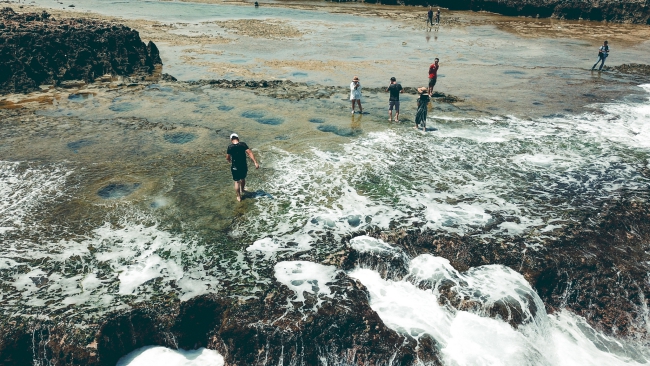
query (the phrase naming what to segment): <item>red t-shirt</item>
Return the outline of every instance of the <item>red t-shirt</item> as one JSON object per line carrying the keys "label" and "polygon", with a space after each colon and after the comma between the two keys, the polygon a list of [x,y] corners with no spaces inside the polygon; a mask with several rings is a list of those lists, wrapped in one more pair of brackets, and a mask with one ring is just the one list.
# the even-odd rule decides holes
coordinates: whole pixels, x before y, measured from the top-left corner
{"label": "red t-shirt", "polygon": [[437,65],[434,63],[435,64],[431,64],[429,70],[429,78],[432,78],[437,77],[437,72],[439,68],[439,65]]}

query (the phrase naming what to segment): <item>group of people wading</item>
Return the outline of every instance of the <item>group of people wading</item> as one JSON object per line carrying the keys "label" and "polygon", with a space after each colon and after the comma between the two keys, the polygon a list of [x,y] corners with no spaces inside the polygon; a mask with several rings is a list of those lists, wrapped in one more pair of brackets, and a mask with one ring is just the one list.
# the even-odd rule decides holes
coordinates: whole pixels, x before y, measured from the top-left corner
{"label": "group of people wading", "polygon": [[[428,76],[429,78],[428,87],[420,87],[416,89],[419,95],[417,102],[417,110],[415,118],[415,128],[419,130],[420,126],[424,132],[426,129],[426,121],[429,102],[433,94],[433,89],[437,81],[437,75],[439,67],[439,59],[435,58],[434,63],[429,66]],[[384,90],[389,93],[389,102],[388,107],[389,121],[399,122],[400,104],[400,95],[404,90],[401,84],[397,83],[396,77],[391,77],[389,86]],[[352,108],[351,113],[356,113],[355,109],[358,105],[359,113],[363,113],[361,102],[362,95],[361,92],[361,84],[358,77],[355,75],[350,85],[350,99]],[[395,118],[393,121],[393,110],[395,110]]]}
{"label": "group of people wading", "polygon": [[[246,143],[239,140],[239,136],[234,133],[230,135],[231,144],[227,148],[226,160],[231,164],[231,169],[237,200],[241,201],[245,193],[246,178],[248,170],[247,161],[248,156],[254,163],[256,168],[260,167],[253,153]],[[417,88],[418,97],[414,128],[426,131],[426,124],[428,108],[437,80],[439,66],[439,59],[435,58],[434,63],[430,65],[428,73],[428,87],[421,87]],[[395,77],[391,77],[389,86],[384,90],[389,93],[388,113],[390,122],[399,122],[400,106],[400,95],[405,90]],[[354,76],[350,86],[350,98],[352,110],[352,114],[356,113],[357,106],[359,113],[363,113],[361,102],[362,97],[360,80],[358,76]],[[593,65],[592,70],[600,63],[599,71],[602,69],[610,51],[607,40],[598,50],[598,61]],[[434,14],[430,6],[427,16],[427,25],[440,24],[440,9]],[[393,108],[396,112],[393,120]]]}

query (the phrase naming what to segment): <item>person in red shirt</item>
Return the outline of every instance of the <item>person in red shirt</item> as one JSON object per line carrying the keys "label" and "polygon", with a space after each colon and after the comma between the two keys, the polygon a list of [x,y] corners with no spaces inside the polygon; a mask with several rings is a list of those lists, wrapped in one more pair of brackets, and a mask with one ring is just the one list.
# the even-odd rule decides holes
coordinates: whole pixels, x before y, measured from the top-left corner
{"label": "person in red shirt", "polygon": [[437,74],[439,67],[439,59],[435,58],[434,62],[435,63],[430,65],[429,72],[429,96],[432,96],[434,86],[435,86],[437,79]]}

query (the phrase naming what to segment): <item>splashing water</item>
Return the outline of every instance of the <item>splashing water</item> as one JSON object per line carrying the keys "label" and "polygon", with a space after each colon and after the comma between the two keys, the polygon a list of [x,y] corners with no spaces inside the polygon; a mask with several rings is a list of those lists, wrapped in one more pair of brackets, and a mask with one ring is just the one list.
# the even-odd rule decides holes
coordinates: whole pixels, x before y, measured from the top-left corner
{"label": "splashing water", "polygon": [[648,142],[650,138],[648,105],[621,103],[598,106],[596,112],[571,117],[558,116],[535,120],[524,120],[513,117],[494,117],[478,119],[434,119],[438,131],[424,135],[413,131],[389,130],[371,133],[342,146],[340,151],[314,148],[305,154],[294,154],[275,148],[272,155],[273,176],[263,183],[263,189],[276,199],[258,202],[258,208],[233,233],[254,239],[270,235],[285,242],[301,240],[301,249],[314,243],[309,234],[328,232],[343,234],[370,226],[384,228],[417,225],[462,235],[489,228],[489,235],[508,237],[529,234],[528,245],[535,247],[537,239],[570,221],[575,212],[596,208],[603,199],[614,199],[624,193],[647,187],[648,181],[638,170],[648,164]]}
{"label": "splashing water", "polygon": [[[431,337],[436,341],[446,365],[633,365],[646,364],[650,359],[650,353],[644,345],[624,342],[602,334],[593,329],[581,318],[565,310],[551,315],[546,314],[541,299],[522,276],[505,266],[491,265],[472,268],[464,273],[460,273],[451,267],[448,260],[427,254],[412,258],[409,267],[409,274],[404,280],[387,280],[371,269],[357,268],[349,274],[363,283],[370,293],[370,305],[379,315],[387,326],[402,334],[418,339],[422,337]],[[490,315],[490,310],[498,303],[507,304],[508,309],[519,312],[516,327],[508,323],[513,320],[511,312],[506,317]],[[458,294],[462,300],[460,304],[452,305],[440,289],[445,286]]]}
{"label": "splashing water", "polygon": [[[164,225],[158,211],[146,211],[121,200],[129,195],[106,199],[106,217],[87,224],[93,228],[81,233],[38,220],[51,202],[74,196],[75,188],[70,179],[75,169],[52,165],[36,167],[26,163],[0,162],[0,237],[5,244],[0,250],[0,281],[9,290],[0,295],[6,305],[2,311],[32,313],[35,308],[64,313],[69,305],[92,310],[87,314],[100,315],[104,311],[122,309],[156,295],[175,292],[181,300],[220,290],[227,279],[248,284],[246,296],[254,296],[259,286],[272,284],[274,279],[261,277],[259,268],[275,266],[275,278],[296,292],[294,300],[299,302],[307,291],[327,298],[327,283],[336,273],[335,268],[299,261],[273,263],[297,252],[329,251],[315,244],[326,233],[337,239],[349,233],[375,226],[384,229],[418,226],[459,234],[510,237],[524,235],[531,249],[544,237],[572,220],[574,213],[595,208],[600,200],[614,199],[623,193],[646,188],[649,180],[639,170],[649,167],[650,113],[647,103],[614,103],[597,106],[594,112],[576,116],[557,116],[536,120],[524,120],[513,117],[460,118],[431,118],[437,130],[424,135],[401,127],[370,133],[329,149],[317,145],[302,155],[275,147],[266,151],[268,171],[258,188],[274,199],[258,199],[243,213],[234,214],[231,236],[238,245],[201,239],[201,223],[182,223],[180,230]],[[425,255],[410,259],[408,275],[402,279],[385,279],[371,269],[357,269],[351,273],[369,289],[372,307],[392,329],[414,338],[434,337],[447,364],[565,365],[644,364],[650,358],[644,349],[598,333],[582,319],[564,310],[548,316],[539,297],[521,275],[503,266],[482,266],[463,273],[456,272],[444,259]],[[355,250],[393,251],[387,243],[357,242]],[[182,217],[182,209],[174,206],[174,199],[159,198],[155,206]],[[462,307],[439,294],[444,288],[467,300]],[[131,196],[147,190],[139,187]],[[109,218],[124,213],[118,221]],[[188,226],[192,232],[181,234]]]}

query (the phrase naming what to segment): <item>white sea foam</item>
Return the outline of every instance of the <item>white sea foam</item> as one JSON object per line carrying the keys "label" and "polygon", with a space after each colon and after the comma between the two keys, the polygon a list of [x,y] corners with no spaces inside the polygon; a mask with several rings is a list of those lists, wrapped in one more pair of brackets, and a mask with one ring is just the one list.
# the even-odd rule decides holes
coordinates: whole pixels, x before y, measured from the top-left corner
{"label": "white sea foam", "polygon": [[[553,315],[547,315],[543,304],[535,292],[520,274],[504,266],[494,265],[473,268],[464,273],[457,272],[450,264],[448,260],[427,254],[416,257],[410,262],[409,277],[399,281],[385,280],[375,271],[368,269],[355,269],[349,274],[364,284],[370,293],[370,304],[387,326],[401,333],[418,339],[424,336],[431,336],[438,342],[445,365],[560,365],[564,366],[591,365],[638,365],[650,362],[650,351],[642,345],[617,340],[594,330],[581,318],[567,311],[561,311]],[[518,305],[522,312],[520,325],[515,329],[503,319],[489,317],[487,310],[497,302]],[[452,289],[470,304],[478,304],[463,312],[445,304],[437,291],[437,285],[453,283]],[[434,286],[421,286],[425,282]]]}
{"label": "white sea foam", "polygon": [[[310,249],[309,241],[311,238],[309,237],[296,240],[296,235],[290,238],[292,239],[283,238],[286,240],[280,240],[276,238],[267,237],[257,240],[252,244],[246,248],[246,251],[253,254],[261,254],[266,259],[270,259],[275,257],[280,253],[290,251],[302,251]],[[288,246],[290,242],[292,245]]]}
{"label": "white sea foam", "polygon": [[[217,268],[205,269],[202,264],[212,259],[206,257],[205,247],[196,243],[193,239],[182,238],[153,226],[138,225],[123,223],[119,228],[107,223],[85,238],[78,240],[63,240],[53,243],[20,243],[20,248],[6,248],[0,261],[0,269],[12,268],[20,262],[33,267],[30,272],[15,275],[11,285],[25,296],[30,296],[29,303],[39,306],[49,300],[57,300],[49,306],[53,309],[71,304],[118,308],[123,305],[114,302],[119,295],[132,295],[144,300],[152,290],[152,283],[158,281],[157,288],[167,292],[176,290],[181,300],[187,300],[195,296],[218,291],[220,274]],[[66,270],[67,264],[82,260],[88,273],[83,271],[71,277]],[[43,264],[60,263],[53,269],[43,270]],[[36,259],[48,259],[45,261],[33,261]],[[24,260],[32,260],[28,265]]]}
{"label": "white sea foam", "polygon": [[319,296],[327,296],[331,294],[330,287],[326,284],[334,281],[337,271],[336,267],[332,266],[327,266],[311,262],[303,261],[285,261],[275,264],[275,276],[278,281],[291,289],[295,294],[295,298],[291,301],[300,302],[305,302],[304,291]]}
{"label": "white sea foam", "polygon": [[62,188],[68,176],[71,172],[58,166],[35,168],[25,163],[10,162],[0,161],[0,208],[0,235],[24,226],[23,218],[40,205],[64,194]]}
{"label": "white sea foam", "polygon": [[351,247],[356,250],[360,252],[380,253],[393,252],[397,252],[397,249],[392,246],[381,240],[364,235],[358,236],[350,240]]}
{"label": "white sea foam", "polygon": [[164,366],[224,366],[224,357],[215,351],[203,348],[195,350],[175,350],[160,346],[147,346],[135,350],[121,358],[118,362],[116,366],[151,366],[153,365]]}
{"label": "white sea foam", "polygon": [[600,110],[578,115],[556,115],[530,120],[507,116],[479,118],[447,118],[437,125],[439,129],[424,136],[413,131],[387,130],[367,134],[341,146],[340,150],[325,151],[315,148],[304,154],[294,154],[275,148],[269,164],[276,171],[262,186],[275,200],[258,201],[259,210],[237,228],[236,233],[248,233],[261,238],[271,235],[279,246],[277,252],[294,250],[285,243],[297,241],[296,236],[301,237],[299,250],[306,250],[316,242],[319,232],[327,231],[340,235],[375,225],[381,228],[417,225],[463,235],[481,227],[490,227],[490,235],[521,236],[535,229],[540,233],[563,227],[570,220],[565,213],[592,206],[601,199],[614,198],[624,189],[628,191],[647,186],[638,171],[636,150],[650,148],[650,104],[618,103],[594,106]]}

